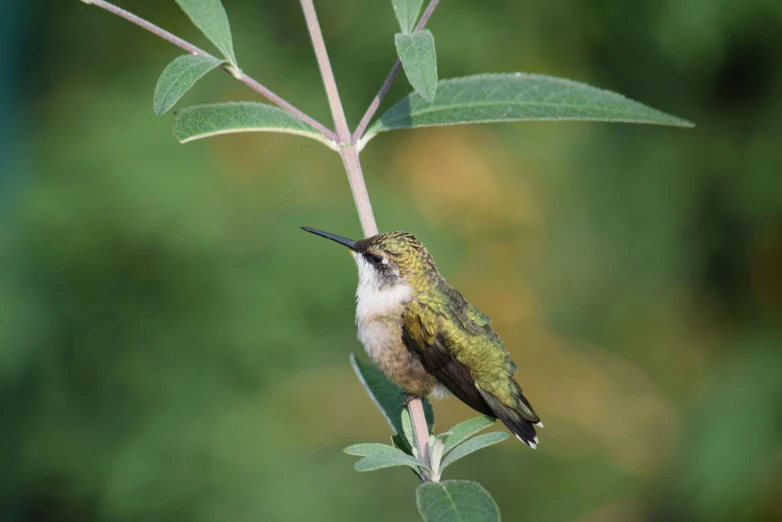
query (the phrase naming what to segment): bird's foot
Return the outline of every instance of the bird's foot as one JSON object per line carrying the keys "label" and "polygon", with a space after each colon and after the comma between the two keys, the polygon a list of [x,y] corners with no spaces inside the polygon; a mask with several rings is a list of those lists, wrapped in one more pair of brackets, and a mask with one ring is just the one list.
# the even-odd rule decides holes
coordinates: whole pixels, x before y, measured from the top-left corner
{"label": "bird's foot", "polygon": [[405,399],[402,404],[403,408],[406,408],[409,404],[412,401],[416,399],[421,399],[422,397],[415,395],[403,392],[403,394],[405,397]]}

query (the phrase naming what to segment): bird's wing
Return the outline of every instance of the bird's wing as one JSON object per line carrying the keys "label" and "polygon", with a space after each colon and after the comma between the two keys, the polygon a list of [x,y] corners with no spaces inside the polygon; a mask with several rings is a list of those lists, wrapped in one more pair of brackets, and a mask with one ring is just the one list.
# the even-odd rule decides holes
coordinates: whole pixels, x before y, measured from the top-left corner
{"label": "bird's wing", "polygon": [[489,318],[468,302],[453,288],[446,286],[433,296],[424,296],[410,301],[402,317],[403,342],[421,361],[424,367],[431,373],[457,397],[478,412],[499,418],[523,441],[534,446],[536,439],[533,424],[538,423],[539,419],[513,377],[517,369],[496,333],[489,327]]}
{"label": "bird's wing", "polygon": [[475,382],[468,367],[463,364],[457,359],[444,342],[441,329],[444,318],[440,311],[425,302],[416,300],[409,303],[402,317],[403,341],[407,348],[421,361],[422,365],[446,387],[449,391],[466,404],[477,411],[486,415],[496,416],[476,387]]}

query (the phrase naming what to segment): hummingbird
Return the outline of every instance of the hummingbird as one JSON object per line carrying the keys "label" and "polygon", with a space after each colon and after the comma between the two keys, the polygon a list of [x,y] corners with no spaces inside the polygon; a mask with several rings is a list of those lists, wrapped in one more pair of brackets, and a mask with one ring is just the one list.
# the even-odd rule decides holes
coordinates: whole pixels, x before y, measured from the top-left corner
{"label": "hummingbird", "polygon": [[359,339],[369,356],[389,380],[402,388],[410,399],[427,397],[444,398],[452,394],[477,412],[501,420],[518,439],[534,449],[538,443],[535,426],[544,427],[514,377],[517,369],[499,337],[490,326],[490,319],[469,302],[441,276],[433,259],[421,242],[408,232],[392,232],[379,234],[356,241],[308,227],[301,227],[306,231],[336,242],[350,249],[358,269],[358,285],[356,295],[356,321]]}

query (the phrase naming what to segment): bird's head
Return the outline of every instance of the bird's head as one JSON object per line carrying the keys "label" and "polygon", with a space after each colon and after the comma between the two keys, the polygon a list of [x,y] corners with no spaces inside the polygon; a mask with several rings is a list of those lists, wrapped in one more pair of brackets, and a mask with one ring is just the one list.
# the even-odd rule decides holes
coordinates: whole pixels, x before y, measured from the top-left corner
{"label": "bird's head", "polygon": [[425,248],[412,234],[405,232],[390,232],[373,236],[356,241],[307,227],[301,227],[306,231],[332,240],[349,248],[358,266],[360,282],[370,284],[380,289],[392,287],[398,284],[405,284],[416,287],[429,278],[438,274],[434,261]]}

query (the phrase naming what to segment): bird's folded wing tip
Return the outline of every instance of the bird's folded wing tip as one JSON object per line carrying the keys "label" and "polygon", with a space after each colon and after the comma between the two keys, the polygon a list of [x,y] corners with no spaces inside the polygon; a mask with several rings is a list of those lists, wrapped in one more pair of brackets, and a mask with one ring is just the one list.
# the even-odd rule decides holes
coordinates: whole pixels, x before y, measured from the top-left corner
{"label": "bird's folded wing tip", "polygon": [[529,441],[524,439],[518,435],[515,436],[519,439],[517,440],[519,440],[533,449],[537,449],[537,445],[539,442],[537,437],[534,437],[533,441]]}

